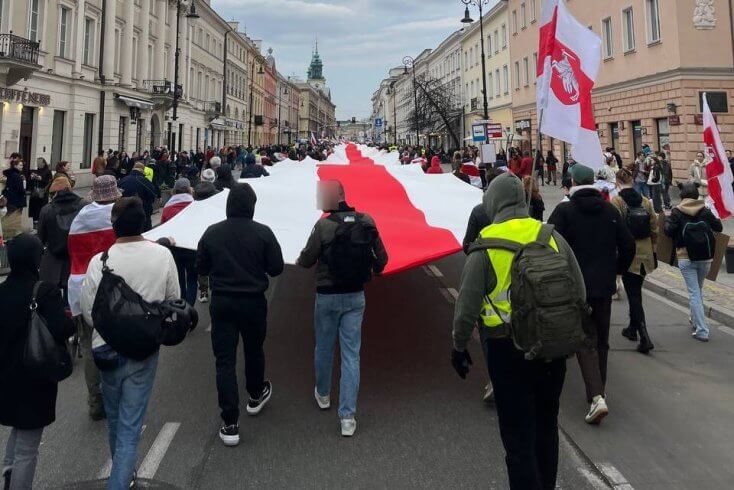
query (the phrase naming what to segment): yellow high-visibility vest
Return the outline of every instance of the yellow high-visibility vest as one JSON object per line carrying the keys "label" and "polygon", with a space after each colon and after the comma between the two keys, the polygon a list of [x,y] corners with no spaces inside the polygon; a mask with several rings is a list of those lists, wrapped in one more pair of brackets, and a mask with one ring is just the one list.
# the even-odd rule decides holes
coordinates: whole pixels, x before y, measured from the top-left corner
{"label": "yellow high-visibility vest", "polygon": [[[511,270],[515,254],[509,250],[489,248],[487,252],[496,276],[496,287],[485,297],[480,315],[484,325],[488,328],[494,328],[510,324],[512,315],[512,309],[509,295],[511,283]],[[542,223],[532,218],[519,218],[500,223],[489,225],[480,232],[480,238],[485,239],[502,239],[514,242],[524,246],[536,240],[541,230]],[[551,236],[550,245],[554,250],[559,251],[556,241]]]}

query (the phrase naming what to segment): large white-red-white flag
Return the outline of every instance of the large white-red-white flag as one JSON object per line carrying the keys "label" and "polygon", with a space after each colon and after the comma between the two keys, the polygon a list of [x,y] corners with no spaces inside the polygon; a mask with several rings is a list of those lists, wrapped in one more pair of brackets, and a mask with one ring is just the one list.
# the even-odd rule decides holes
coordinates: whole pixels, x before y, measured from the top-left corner
{"label": "large white-red-white flag", "polygon": [[704,141],[708,158],[706,169],[709,196],[717,213],[722,220],[734,215],[734,189],[731,185],[734,181],[734,176],[728,162],[717,125],[709,106],[706,95],[704,92],[703,101]]}
{"label": "large white-red-white flag", "polygon": [[601,38],[575,19],[566,6],[564,0],[545,0],[541,15],[537,73],[537,101],[538,115],[542,114],[540,129],[541,133],[572,144],[572,154],[575,160],[593,168],[600,168],[604,162],[595,122],[591,94],[601,62]]}

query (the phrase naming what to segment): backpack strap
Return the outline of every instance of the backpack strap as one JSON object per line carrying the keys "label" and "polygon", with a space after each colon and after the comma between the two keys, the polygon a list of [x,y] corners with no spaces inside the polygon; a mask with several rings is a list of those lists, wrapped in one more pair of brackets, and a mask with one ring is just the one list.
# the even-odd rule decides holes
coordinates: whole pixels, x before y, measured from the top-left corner
{"label": "backpack strap", "polygon": [[550,224],[542,224],[541,228],[537,237],[535,241],[544,245],[550,245],[550,241],[552,237],[553,233],[555,229],[555,226]]}
{"label": "backpack strap", "polygon": [[37,281],[34,285],[32,293],[32,297],[30,305],[30,309],[31,311],[35,311],[36,310],[38,306],[37,302],[38,294],[42,281]]}
{"label": "backpack strap", "polygon": [[523,248],[521,244],[513,241],[499,238],[479,238],[474,242],[473,242],[469,248],[469,254],[478,251],[484,251],[490,249],[500,249],[516,253],[520,252]]}
{"label": "backpack strap", "polygon": [[109,258],[109,256],[108,251],[104,251],[101,257],[101,259],[103,266],[102,271],[105,272],[111,272],[112,270],[108,267],[107,262]]}

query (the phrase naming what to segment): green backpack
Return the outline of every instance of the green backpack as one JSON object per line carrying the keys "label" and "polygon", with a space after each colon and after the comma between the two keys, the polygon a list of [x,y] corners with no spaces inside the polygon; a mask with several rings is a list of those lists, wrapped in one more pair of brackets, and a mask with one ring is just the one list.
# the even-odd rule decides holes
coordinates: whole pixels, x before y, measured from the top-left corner
{"label": "green backpack", "polygon": [[[582,325],[590,310],[582,298],[585,285],[573,272],[572,265],[568,259],[551,247],[550,242],[554,229],[552,225],[543,224],[537,239],[525,245],[505,239],[479,239],[472,247],[471,252],[492,249],[502,249],[515,253],[511,269],[510,303],[512,308],[511,322],[508,326],[515,346],[525,353],[525,360],[552,360],[573,355],[584,345],[587,337]],[[498,312],[491,300],[487,297],[489,304]]]}

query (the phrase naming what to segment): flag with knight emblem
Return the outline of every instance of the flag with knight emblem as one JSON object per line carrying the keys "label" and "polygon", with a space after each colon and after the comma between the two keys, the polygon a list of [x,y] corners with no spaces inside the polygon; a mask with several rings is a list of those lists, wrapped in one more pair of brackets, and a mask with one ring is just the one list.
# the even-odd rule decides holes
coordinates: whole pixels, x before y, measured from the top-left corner
{"label": "flag with knight emblem", "polygon": [[703,100],[704,143],[706,148],[707,160],[706,170],[709,194],[708,198],[712,201],[713,207],[720,218],[725,219],[734,215],[734,189],[732,185],[734,178],[725,151],[716,122],[709,106],[706,94],[704,92]]}
{"label": "flag with knight emblem", "polygon": [[572,155],[575,160],[593,168],[601,168],[604,162],[594,117],[591,94],[601,62],[601,38],[574,18],[563,0],[546,0],[541,14],[537,74],[537,103],[538,113],[541,117],[540,132],[548,136],[562,140],[572,145]]}

